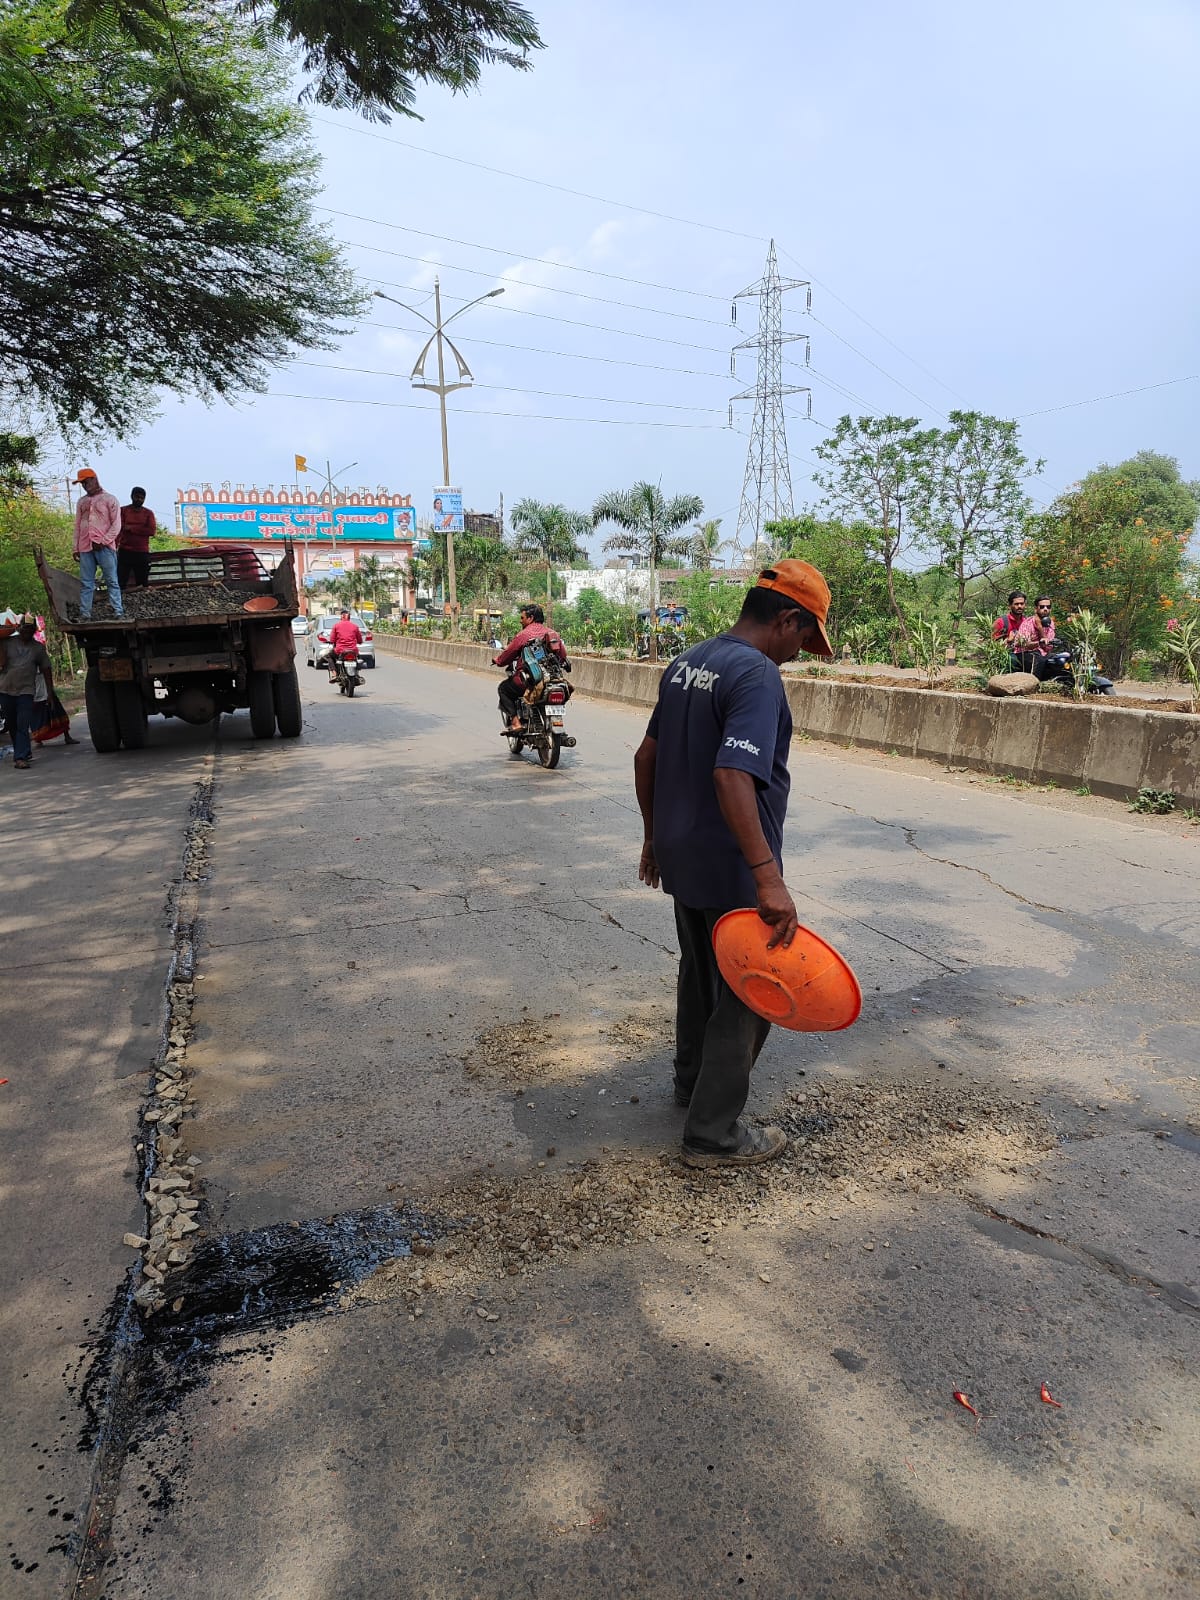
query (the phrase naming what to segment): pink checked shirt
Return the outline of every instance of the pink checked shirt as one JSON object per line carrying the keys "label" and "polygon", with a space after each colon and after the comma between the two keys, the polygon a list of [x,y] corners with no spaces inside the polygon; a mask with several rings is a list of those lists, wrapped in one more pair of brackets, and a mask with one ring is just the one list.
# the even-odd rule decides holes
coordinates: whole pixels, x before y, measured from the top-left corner
{"label": "pink checked shirt", "polygon": [[95,495],[83,495],[77,503],[75,513],[74,553],[78,555],[96,546],[114,547],[121,529],[121,511],[118,499],[110,493],[101,491]]}

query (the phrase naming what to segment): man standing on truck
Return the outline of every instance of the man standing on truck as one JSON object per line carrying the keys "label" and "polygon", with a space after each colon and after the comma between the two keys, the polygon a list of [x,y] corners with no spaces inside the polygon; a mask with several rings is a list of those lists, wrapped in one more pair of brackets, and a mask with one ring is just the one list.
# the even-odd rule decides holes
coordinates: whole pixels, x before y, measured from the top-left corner
{"label": "man standing on truck", "polygon": [[97,567],[103,574],[115,618],[122,618],[124,614],[115,550],[121,527],[121,508],[115,496],[103,491],[95,472],[88,467],[78,471],[76,480],[84,488],[75,510],[74,554],[80,565],[81,586],[79,608],[79,621],[91,621]]}
{"label": "man standing on truck", "polygon": [[131,491],[131,504],[120,508],[120,529],[117,545],[117,568],[118,584],[122,592],[129,588],[148,585],[150,540],[157,530],[154,512],[145,506],[146,490],[136,485]]}

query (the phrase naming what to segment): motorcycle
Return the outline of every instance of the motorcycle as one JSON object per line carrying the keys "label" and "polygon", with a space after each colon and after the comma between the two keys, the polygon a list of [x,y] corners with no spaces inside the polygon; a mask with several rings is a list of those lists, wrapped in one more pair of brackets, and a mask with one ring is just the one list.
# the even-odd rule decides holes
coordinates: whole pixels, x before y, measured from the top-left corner
{"label": "motorcycle", "polygon": [[[1062,682],[1073,691],[1075,686],[1075,663],[1076,651],[1072,648],[1065,648],[1053,652],[1035,664],[1034,673],[1044,682]],[[1089,674],[1086,692],[1108,696],[1115,696],[1116,692],[1113,682],[1093,667]]]}
{"label": "motorcycle", "polygon": [[508,741],[510,755],[518,758],[526,744],[537,752],[542,768],[557,768],[562,748],[575,748],[577,740],[566,733],[564,712],[574,688],[557,672],[526,691],[521,703],[522,728],[520,732],[512,731],[506,714],[501,709],[502,734]]}
{"label": "motorcycle", "polygon": [[340,693],[352,698],[360,680],[361,670],[357,652],[346,652],[336,656],[334,664],[335,677]]}

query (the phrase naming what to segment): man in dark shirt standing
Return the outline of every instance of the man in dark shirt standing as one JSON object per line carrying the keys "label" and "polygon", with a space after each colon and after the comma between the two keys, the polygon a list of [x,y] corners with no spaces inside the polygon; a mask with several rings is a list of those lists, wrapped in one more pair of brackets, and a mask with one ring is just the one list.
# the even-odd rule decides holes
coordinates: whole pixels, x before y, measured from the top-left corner
{"label": "man in dark shirt standing", "polygon": [[782,833],[789,787],[787,766],[792,720],[778,666],[805,651],[828,658],[833,654],[824,626],[831,594],[819,570],[801,560],[785,560],[764,571],[746,597],[738,621],[728,632],[691,648],[665,670],[645,738],[635,756],[635,788],[645,830],[638,877],[673,896],[681,952],[677,990],[675,1099],[689,1109],[683,1136],[683,1161],[690,1166],[747,1165],[782,1155],[787,1140],[779,1128],[747,1128],[739,1119],[748,1097],[750,1072],[769,1032],[769,1024],[742,1003],[720,976],[712,946],[712,931],[719,917],[731,909],[753,906],[774,931],[769,944],[787,947],[795,936],[798,914],[782,877]]}
{"label": "man in dark shirt standing", "polygon": [[131,504],[121,508],[121,525],[117,543],[118,584],[123,593],[127,587],[147,586],[149,579],[149,559],[150,541],[157,528],[155,514],[145,506],[146,492],[141,486],[131,489]]}

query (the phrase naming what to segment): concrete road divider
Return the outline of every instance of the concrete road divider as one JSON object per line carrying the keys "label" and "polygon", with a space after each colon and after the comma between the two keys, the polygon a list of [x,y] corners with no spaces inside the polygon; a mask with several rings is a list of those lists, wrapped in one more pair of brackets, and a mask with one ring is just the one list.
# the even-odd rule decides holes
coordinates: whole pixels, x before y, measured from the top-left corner
{"label": "concrete road divider", "polygon": [[[1041,697],[996,699],[983,694],[959,694],[820,679],[784,673],[796,730],[828,742],[890,751],[969,769],[1071,788],[1085,785],[1098,794],[1127,799],[1143,787],[1174,792],[1180,806],[1200,806],[1200,716],[1126,708],[1092,698],[1080,704]],[[572,681],[581,692],[627,704],[650,707],[655,701],[662,666],[592,657],[574,657]],[[376,634],[377,648],[386,653],[495,675],[489,648],[471,643]]]}

